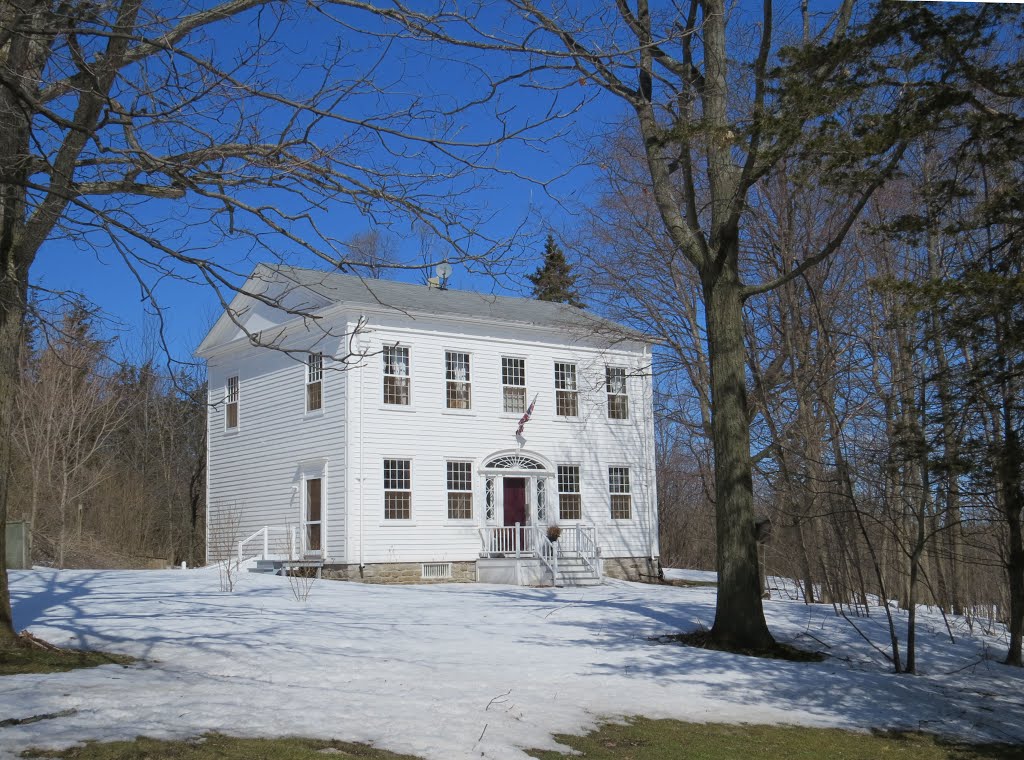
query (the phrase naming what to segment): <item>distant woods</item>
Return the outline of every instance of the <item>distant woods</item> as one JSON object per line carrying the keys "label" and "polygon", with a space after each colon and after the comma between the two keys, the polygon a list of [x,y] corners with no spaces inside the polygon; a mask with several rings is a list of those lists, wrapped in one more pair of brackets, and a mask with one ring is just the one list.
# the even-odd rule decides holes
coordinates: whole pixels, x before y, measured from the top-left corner
{"label": "distant woods", "polygon": [[129,361],[116,356],[117,343],[102,333],[92,312],[76,303],[44,321],[29,321],[23,346],[15,398],[11,490],[8,503],[8,520],[30,522],[33,563],[61,567],[113,567],[188,562],[190,566],[204,561],[205,463],[205,383],[199,372],[180,370],[172,374],[155,358]]}

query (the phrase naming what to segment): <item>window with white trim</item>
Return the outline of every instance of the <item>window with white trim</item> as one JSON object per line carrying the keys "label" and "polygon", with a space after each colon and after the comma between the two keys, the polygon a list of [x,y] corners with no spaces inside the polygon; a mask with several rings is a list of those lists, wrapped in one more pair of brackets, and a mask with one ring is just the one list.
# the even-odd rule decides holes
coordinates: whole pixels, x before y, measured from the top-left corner
{"label": "window with white trim", "polygon": [[578,417],[578,391],[576,365],[571,363],[556,363],[554,365],[556,412],[556,416],[573,417]]}
{"label": "window with white trim", "polygon": [[471,409],[470,353],[446,351],[445,356],[446,386],[446,404],[448,409]]}
{"label": "window with white trim", "polygon": [[508,357],[502,357],[503,411],[507,413],[525,413],[527,392],[526,388],[525,359]]}
{"label": "window with white trim", "polygon": [[409,348],[404,346],[383,346],[383,367],[384,371],[383,398],[385,404],[396,405],[410,405],[410,377]]}
{"label": "window with white trim", "polygon": [[453,462],[447,463],[447,484],[448,520],[472,520],[472,462]]}
{"label": "window with white trim", "polygon": [[631,504],[630,473],[628,467],[613,467],[608,467],[609,486],[611,513],[611,519],[626,520],[631,519]]}
{"label": "window with white trim", "polygon": [[323,355],[319,353],[309,353],[307,360],[306,387],[306,411],[310,412],[322,409],[323,403],[323,390],[322,386],[323,370]]}
{"label": "window with white trim", "polygon": [[557,483],[560,520],[582,520],[580,477],[580,467],[573,465],[557,465]]}
{"label": "window with white trim", "polygon": [[227,378],[226,390],[225,425],[226,429],[236,429],[239,424],[239,379],[237,375]]}
{"label": "window with white trim", "polygon": [[384,519],[389,520],[411,520],[411,461],[404,459],[385,459],[383,463],[384,487]]}
{"label": "window with white trim", "polygon": [[606,371],[606,385],[608,405],[608,418],[613,419],[628,419],[629,415],[628,408],[626,369],[622,367],[615,367],[607,366]]}

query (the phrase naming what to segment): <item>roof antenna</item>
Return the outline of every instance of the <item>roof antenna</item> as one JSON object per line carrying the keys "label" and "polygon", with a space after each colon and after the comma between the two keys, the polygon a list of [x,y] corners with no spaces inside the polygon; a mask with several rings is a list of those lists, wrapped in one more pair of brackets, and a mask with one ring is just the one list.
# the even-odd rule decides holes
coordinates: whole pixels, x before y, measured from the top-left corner
{"label": "roof antenna", "polygon": [[453,269],[452,265],[445,261],[438,264],[435,271],[439,282],[438,287],[443,290],[447,289],[448,278],[451,276]]}

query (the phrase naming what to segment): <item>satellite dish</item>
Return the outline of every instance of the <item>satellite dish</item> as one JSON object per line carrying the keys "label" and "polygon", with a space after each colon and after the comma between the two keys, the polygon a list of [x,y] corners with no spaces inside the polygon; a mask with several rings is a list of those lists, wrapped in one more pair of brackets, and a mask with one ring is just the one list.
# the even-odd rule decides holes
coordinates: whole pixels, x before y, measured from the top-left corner
{"label": "satellite dish", "polygon": [[436,274],[441,278],[446,280],[452,273],[453,269],[451,265],[447,262],[442,262],[437,265],[436,270]]}

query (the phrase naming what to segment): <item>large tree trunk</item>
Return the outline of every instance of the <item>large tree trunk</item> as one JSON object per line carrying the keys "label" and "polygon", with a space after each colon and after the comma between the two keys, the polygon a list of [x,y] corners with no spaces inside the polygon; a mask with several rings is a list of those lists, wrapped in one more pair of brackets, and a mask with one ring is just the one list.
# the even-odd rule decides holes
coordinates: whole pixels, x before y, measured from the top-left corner
{"label": "large tree trunk", "polygon": [[775,644],[764,620],[756,543],[745,370],[746,362],[741,293],[735,269],[727,264],[720,272],[703,280],[711,376],[713,448],[715,459],[716,532],[718,586],[716,617],[711,634],[716,645],[735,650],[768,650]]}
{"label": "large tree trunk", "polygon": [[0,650],[12,648],[16,641],[6,568],[6,527],[8,498],[12,468],[12,446],[14,398],[18,377],[18,359],[21,337],[21,328],[24,311],[24,287],[10,258],[3,252],[6,266],[0,277]]}
{"label": "large tree trunk", "polygon": [[1008,530],[1008,555],[1006,565],[1009,584],[1010,609],[1009,614],[1009,646],[1005,663],[1019,667],[1024,665],[1022,658],[1022,644],[1024,640],[1024,535],[1022,521],[1024,514],[1024,485],[1021,481],[1021,471],[1024,458],[1016,431],[1013,425],[1013,397],[1004,389],[1003,405],[1004,425],[1003,450],[997,473]]}

